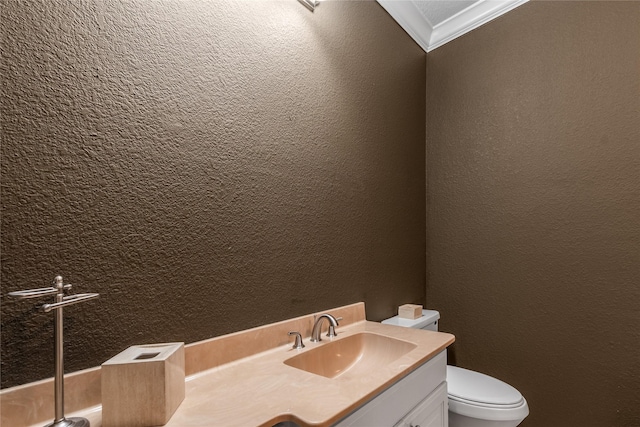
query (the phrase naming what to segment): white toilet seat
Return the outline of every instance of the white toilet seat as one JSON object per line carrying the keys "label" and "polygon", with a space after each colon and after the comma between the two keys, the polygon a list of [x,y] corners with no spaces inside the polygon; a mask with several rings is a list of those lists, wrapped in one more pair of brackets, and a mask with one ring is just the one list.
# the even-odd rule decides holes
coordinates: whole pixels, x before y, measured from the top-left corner
{"label": "white toilet seat", "polygon": [[447,377],[449,400],[449,411],[461,415],[472,418],[497,421],[516,420],[522,420],[528,415],[529,411],[527,402],[517,389],[497,379],[481,373],[453,366],[447,366]]}
{"label": "white toilet seat", "polygon": [[485,408],[506,409],[518,408],[523,405],[524,397],[516,403],[510,404],[495,404],[483,402],[479,402],[463,399],[450,395],[448,397],[450,401],[454,401],[463,404]]}

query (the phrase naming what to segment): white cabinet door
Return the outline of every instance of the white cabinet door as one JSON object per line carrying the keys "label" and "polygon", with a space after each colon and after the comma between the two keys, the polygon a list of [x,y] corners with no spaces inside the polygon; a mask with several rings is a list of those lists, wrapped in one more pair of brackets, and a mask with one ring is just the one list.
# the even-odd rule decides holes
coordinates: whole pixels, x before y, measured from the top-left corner
{"label": "white cabinet door", "polygon": [[[411,373],[387,389],[367,403],[337,423],[332,427],[390,427],[395,425],[425,399],[429,399],[432,394],[446,379],[446,350],[443,350],[431,359]],[[444,401],[446,406],[447,397],[445,385]]]}
{"label": "white cabinet door", "polygon": [[420,403],[397,424],[397,427],[448,427],[448,402],[446,382],[443,382],[436,390]]}

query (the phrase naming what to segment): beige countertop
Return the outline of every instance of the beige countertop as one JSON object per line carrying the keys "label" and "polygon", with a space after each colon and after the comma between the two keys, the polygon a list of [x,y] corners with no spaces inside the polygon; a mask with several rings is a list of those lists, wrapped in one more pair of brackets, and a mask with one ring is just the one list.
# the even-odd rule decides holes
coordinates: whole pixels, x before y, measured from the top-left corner
{"label": "beige countertop", "polygon": [[[455,340],[451,334],[397,327],[364,320],[364,303],[359,303],[325,311],[344,318],[337,330],[338,336],[332,339],[325,338],[319,343],[308,342],[313,321],[313,314],[191,344],[185,348],[186,393],[184,399],[166,426],[170,427],[211,426],[271,426],[281,421],[293,421],[303,426],[329,426],[338,421],[443,350]],[[390,337],[416,344],[414,348],[390,363],[368,370],[365,376],[358,370],[348,370],[334,378],[328,378],[286,365],[284,361],[294,356],[359,333],[369,333]],[[95,404],[95,397],[73,412],[67,411],[67,417],[82,416],[88,419],[93,427],[102,427],[100,406]],[[10,420],[6,410],[17,405],[25,408],[25,390],[21,389],[22,395],[3,392],[0,396],[3,400],[2,424]],[[291,330],[301,331],[306,349],[298,350],[292,348],[292,338],[286,334]],[[95,393],[95,370],[88,370],[87,375],[91,380],[91,392]]]}
{"label": "beige countertop", "polygon": [[438,353],[453,341],[453,335],[395,327],[372,322],[362,321],[340,330],[336,340],[343,339],[353,334],[367,332],[390,336],[416,344],[416,348],[388,365],[371,371],[365,376],[351,376],[348,371],[335,378],[328,378],[310,373],[285,365],[284,361],[300,352],[309,351],[316,345],[324,345],[325,343],[310,343],[305,339],[306,349],[296,351],[288,344],[246,359],[204,372],[187,382],[186,398],[166,426],[271,426],[280,421],[292,420],[301,425],[326,426],[333,424]]}

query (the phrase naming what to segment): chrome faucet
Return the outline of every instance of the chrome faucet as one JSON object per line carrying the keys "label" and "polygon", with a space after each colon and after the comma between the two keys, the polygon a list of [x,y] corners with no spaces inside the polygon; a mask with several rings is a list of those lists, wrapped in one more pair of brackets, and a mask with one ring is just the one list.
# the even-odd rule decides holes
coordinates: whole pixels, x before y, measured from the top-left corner
{"label": "chrome faucet", "polygon": [[338,325],[338,320],[331,314],[326,313],[319,316],[315,321],[312,332],[310,342],[317,342],[321,341],[321,331],[323,320],[326,319],[329,321],[329,327],[328,331],[327,336],[331,338],[336,336],[335,327],[339,326]]}

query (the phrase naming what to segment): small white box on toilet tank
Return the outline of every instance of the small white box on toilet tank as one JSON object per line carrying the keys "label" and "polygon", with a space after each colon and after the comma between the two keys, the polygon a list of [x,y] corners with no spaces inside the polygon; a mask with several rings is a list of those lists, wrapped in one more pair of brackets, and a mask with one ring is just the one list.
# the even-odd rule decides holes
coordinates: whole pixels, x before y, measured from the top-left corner
{"label": "small white box on toilet tank", "polygon": [[438,321],[440,317],[439,311],[422,309],[422,316],[416,319],[408,319],[397,316],[384,320],[380,323],[413,328],[429,330],[434,331],[438,331]]}

